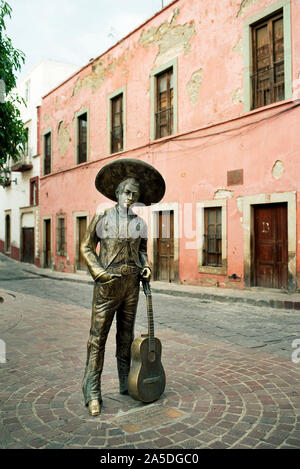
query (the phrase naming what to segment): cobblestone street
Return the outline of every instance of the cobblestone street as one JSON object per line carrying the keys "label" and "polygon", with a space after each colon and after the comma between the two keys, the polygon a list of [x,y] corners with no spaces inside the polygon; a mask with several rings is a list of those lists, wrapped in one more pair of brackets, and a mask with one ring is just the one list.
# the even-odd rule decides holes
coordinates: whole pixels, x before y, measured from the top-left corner
{"label": "cobblestone street", "polygon": [[[0,448],[187,448],[300,448],[300,363],[292,362],[293,340],[300,339],[299,310],[289,310],[181,296],[174,296],[161,292],[153,292],[156,336],[160,338],[163,348],[162,360],[167,378],[166,391],[157,402],[146,405],[118,393],[117,369],[115,355],[115,327],[111,330],[107,345],[103,376],[103,408],[100,416],[91,418],[84,406],[81,387],[86,355],[86,344],[89,332],[92,285],[88,276],[84,282],[66,281],[62,279],[43,277],[43,269],[34,269],[1,256],[0,263],[0,338],[6,345],[6,363],[1,363]],[[136,335],[146,331],[145,297],[141,294],[136,325]]]}

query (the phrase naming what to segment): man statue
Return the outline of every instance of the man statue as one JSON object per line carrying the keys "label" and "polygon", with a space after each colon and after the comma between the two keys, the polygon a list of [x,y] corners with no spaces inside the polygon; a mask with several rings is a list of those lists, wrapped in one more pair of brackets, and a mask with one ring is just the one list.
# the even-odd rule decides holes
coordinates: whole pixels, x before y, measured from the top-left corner
{"label": "man statue", "polygon": [[[147,163],[133,159],[119,159],[103,167],[98,173],[95,183],[97,189],[105,196],[118,202],[115,206],[104,211],[96,213],[89,226],[81,245],[81,251],[87,263],[90,273],[95,281],[94,290],[90,334],[87,346],[87,362],[82,386],[85,402],[91,415],[99,415],[101,410],[101,376],[103,368],[105,347],[107,338],[115,313],[117,322],[116,345],[116,352],[120,394],[128,394],[127,386],[130,363],[130,350],[134,335],[134,326],[139,294],[139,288],[140,276],[150,281],[151,271],[148,264],[147,251],[147,226],[143,219],[136,215],[132,210],[132,206],[138,202],[147,205],[158,202],[163,197],[165,190],[165,183],[160,173]],[[100,250],[97,256],[96,249],[100,241]]]}

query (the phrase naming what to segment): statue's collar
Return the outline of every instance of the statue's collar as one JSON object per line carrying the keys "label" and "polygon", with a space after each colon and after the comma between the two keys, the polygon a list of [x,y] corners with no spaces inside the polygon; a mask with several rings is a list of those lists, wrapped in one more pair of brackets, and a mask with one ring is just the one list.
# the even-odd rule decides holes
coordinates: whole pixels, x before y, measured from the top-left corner
{"label": "statue's collar", "polygon": [[129,218],[137,217],[137,214],[134,213],[130,207],[128,211],[128,212],[124,210],[120,210],[119,204],[116,205],[116,210],[118,214],[120,217],[124,218],[131,217]]}

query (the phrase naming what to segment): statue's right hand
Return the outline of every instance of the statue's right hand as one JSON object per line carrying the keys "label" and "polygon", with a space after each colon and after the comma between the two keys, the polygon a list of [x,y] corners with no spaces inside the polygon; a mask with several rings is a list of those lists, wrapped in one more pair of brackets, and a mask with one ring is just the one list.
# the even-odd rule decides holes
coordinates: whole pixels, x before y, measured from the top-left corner
{"label": "statue's right hand", "polygon": [[114,278],[121,277],[121,274],[120,274],[105,272],[97,279],[97,282],[102,283],[104,283],[114,279]]}

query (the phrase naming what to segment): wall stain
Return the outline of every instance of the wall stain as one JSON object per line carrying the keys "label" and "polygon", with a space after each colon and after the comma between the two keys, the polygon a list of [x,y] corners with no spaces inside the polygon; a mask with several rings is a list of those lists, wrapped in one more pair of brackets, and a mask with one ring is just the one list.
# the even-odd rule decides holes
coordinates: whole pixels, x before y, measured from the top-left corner
{"label": "wall stain", "polygon": [[243,16],[244,12],[254,4],[262,0],[242,0],[242,1],[239,8],[237,15],[237,17],[239,17]]}
{"label": "wall stain", "polygon": [[240,54],[243,54],[243,40],[241,37],[235,46],[234,46],[232,50],[234,50],[232,51]]}
{"label": "wall stain", "polygon": [[214,199],[223,199],[232,198],[234,193],[234,191],[223,189],[218,189],[214,194]]}
{"label": "wall stain", "polygon": [[190,79],[188,83],[187,84],[187,90],[190,97],[190,101],[193,106],[195,106],[196,105],[198,101],[199,93],[203,77],[203,69],[200,68],[200,69],[196,71],[192,74]]}
{"label": "wall stain", "polygon": [[97,60],[92,66],[92,70],[90,74],[84,77],[78,77],[74,87],[72,96],[76,96],[83,88],[91,88],[93,93],[99,89],[103,84],[105,80],[106,76],[106,71],[104,66],[101,60]]}
{"label": "wall stain", "polygon": [[175,25],[179,13],[179,9],[175,10],[170,20],[171,21],[164,21],[159,27],[152,27],[147,30],[143,30],[139,40],[139,44],[146,48],[152,45],[158,45],[159,49],[155,61],[155,65],[161,65],[182,53],[186,55],[189,54],[191,48],[190,41],[195,32],[195,25],[194,21],[183,24]]}
{"label": "wall stain", "polygon": [[232,92],[232,100],[233,104],[238,104],[244,102],[243,91],[240,87]]}
{"label": "wall stain", "polygon": [[278,179],[283,175],[284,171],[284,165],[282,161],[278,160],[277,160],[273,166],[272,170],[272,174],[273,178]]}
{"label": "wall stain", "polygon": [[62,121],[61,121],[58,126],[58,133],[57,137],[58,149],[60,157],[64,156],[70,144],[71,139],[70,136],[70,129],[68,124],[64,126]]}

